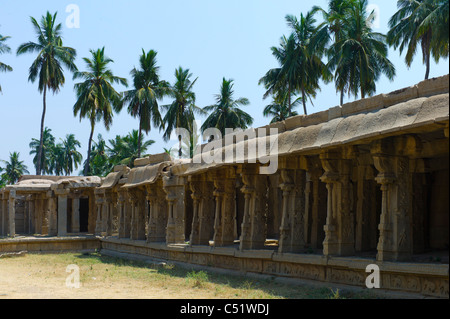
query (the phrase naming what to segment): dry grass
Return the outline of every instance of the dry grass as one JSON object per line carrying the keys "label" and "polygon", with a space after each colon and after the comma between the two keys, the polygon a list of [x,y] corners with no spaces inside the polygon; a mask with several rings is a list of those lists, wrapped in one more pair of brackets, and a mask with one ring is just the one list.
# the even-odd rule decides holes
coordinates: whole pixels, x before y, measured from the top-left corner
{"label": "dry grass", "polygon": [[[169,264],[163,265],[150,265],[146,263],[92,254],[71,254],[44,255],[32,254],[18,258],[0,259],[0,299],[6,298],[23,299],[31,298],[48,299],[161,299],[303,299],[311,298],[318,299],[336,298],[336,293],[332,289],[283,284],[270,280],[257,280],[244,277],[212,273],[204,271],[196,271]],[[66,271],[66,267],[72,264],[77,265],[80,270],[80,277],[81,287],[78,289],[66,287],[66,278],[70,275]],[[345,298],[370,298],[370,294],[365,293],[347,294]]]}

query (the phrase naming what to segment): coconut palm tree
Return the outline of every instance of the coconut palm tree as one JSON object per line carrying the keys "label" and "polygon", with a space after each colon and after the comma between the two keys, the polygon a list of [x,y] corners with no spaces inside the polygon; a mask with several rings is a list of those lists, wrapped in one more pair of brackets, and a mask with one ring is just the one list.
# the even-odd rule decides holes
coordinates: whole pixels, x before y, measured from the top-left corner
{"label": "coconut palm tree", "polygon": [[[33,163],[37,169],[39,164],[40,169],[43,174],[49,175],[53,174],[55,168],[54,161],[55,138],[52,134],[50,129],[47,126],[44,130],[42,137],[42,147],[40,146],[41,144],[40,140],[33,138],[30,143],[29,146],[31,150],[29,153],[30,155],[34,155],[33,159]],[[40,162],[38,162],[39,156],[39,151],[41,148],[41,153]]]}
{"label": "coconut palm tree", "polygon": [[81,143],[76,139],[74,134],[68,134],[64,140],[63,139],[61,144],[63,153],[63,169],[66,176],[69,176],[76,169],[78,169],[78,167],[82,162],[82,156],[80,152],[76,149],[81,147]]}
{"label": "coconut palm tree", "polygon": [[289,117],[298,115],[297,111],[292,111],[292,109],[296,107],[302,100],[301,98],[297,98],[291,105],[291,111],[289,108],[289,101],[288,94],[287,90],[283,91],[279,91],[273,98],[272,103],[266,106],[263,111],[263,115],[266,117],[273,117],[270,123],[274,123],[284,121]]}
{"label": "coconut palm tree", "polygon": [[97,141],[92,141],[92,148],[90,154],[89,152],[90,158],[85,160],[83,167],[89,166],[89,171],[88,175],[85,175],[84,169],[80,174],[87,176],[101,176],[103,177],[109,174],[114,167],[111,163],[106,153],[106,142],[103,138],[101,134],[98,134]]}
{"label": "coconut palm tree", "polygon": [[[162,109],[166,112],[163,121],[165,125],[165,130],[163,138],[166,142],[170,140],[172,133],[178,128],[186,129],[191,136],[194,132],[193,126],[195,119],[195,114],[205,115],[205,113],[200,107],[196,106],[196,96],[192,89],[198,78],[192,81],[192,74],[189,69],[184,69],[180,67],[175,70],[175,81],[168,94],[173,100],[172,104],[162,106]],[[179,157],[182,157],[182,141],[183,137],[177,131],[179,144]]]}
{"label": "coconut palm tree", "polygon": [[5,166],[4,170],[3,168],[4,173],[2,175],[2,179],[7,182],[6,183],[11,185],[17,183],[21,176],[25,174],[29,174],[27,167],[24,163],[24,162],[19,160],[20,153],[15,152],[11,153],[10,154],[9,163],[8,161],[0,160]]}
{"label": "coconut palm tree", "polygon": [[160,128],[164,126],[159,108],[158,101],[168,94],[170,85],[165,81],[161,81],[159,77],[159,68],[156,60],[157,52],[152,50],[147,53],[143,49],[140,58],[140,69],[134,68],[131,72],[134,85],[134,89],[124,92],[123,97],[124,105],[128,105],[128,113],[134,117],[139,119],[139,137],[137,157],[141,157],[141,150],[142,130],[147,134],[150,132],[152,123],[154,127]]}
{"label": "coconut palm tree", "polygon": [[400,54],[406,49],[405,61],[408,67],[411,66],[418,47],[420,45],[423,61],[426,66],[425,79],[429,79],[431,57],[433,56],[437,63],[441,57],[448,57],[449,28],[448,23],[449,9],[449,5],[448,1],[438,0],[399,0],[397,3],[398,11],[393,15],[389,21],[390,30],[387,37],[388,44],[396,49],[399,48]]}
{"label": "coconut palm tree", "polygon": [[227,80],[223,78],[219,94],[216,95],[216,104],[204,107],[203,111],[210,113],[201,128],[202,132],[209,128],[218,128],[223,136],[225,136],[226,128],[235,129],[239,128],[242,129],[246,129],[253,124],[253,118],[247,113],[241,110],[241,106],[246,106],[250,104],[249,100],[246,98],[240,98],[235,100],[233,96],[234,92],[233,88],[234,84],[232,79]]}
{"label": "coconut palm tree", "polygon": [[106,152],[108,156],[110,161],[114,166],[123,164],[133,168],[135,159],[139,158],[140,156],[139,152],[145,153],[151,145],[156,142],[152,140],[143,141],[140,137],[140,133],[136,130],[132,130],[129,134],[123,137],[118,135],[114,140],[109,140],[111,147],[106,146]]}
{"label": "coconut palm tree", "polygon": [[33,83],[38,79],[38,91],[43,94],[43,109],[41,121],[40,136],[40,143],[37,162],[36,174],[41,176],[42,170],[40,166],[43,148],[44,126],[46,110],[46,99],[47,91],[52,91],[55,95],[65,83],[64,73],[62,66],[65,66],[70,72],[75,72],[77,68],[74,62],[76,57],[76,50],[72,48],[63,46],[61,32],[62,28],[62,24],[56,24],[56,20],[57,12],[53,16],[49,12],[42,17],[40,25],[35,18],[31,17],[31,21],[37,36],[37,42],[28,42],[20,45],[17,51],[17,55],[21,55],[27,53],[38,53],[37,57],[32,64],[29,70],[29,75],[28,79]]}
{"label": "coconut palm tree", "polygon": [[[6,40],[10,38],[9,36],[4,36],[0,34],[0,54],[9,53],[11,52],[11,50],[9,46],[5,44]],[[0,60],[0,72],[9,72],[13,71],[13,68],[12,67],[8,65],[3,63]],[[2,91],[1,85],[0,84],[0,94]]]}
{"label": "coconut palm tree", "polygon": [[385,35],[373,31],[371,26],[375,17],[373,12],[368,15],[367,10],[368,0],[356,0],[352,6],[347,10],[349,16],[342,32],[341,39],[332,45],[329,52],[329,68],[336,70],[336,87],[341,90],[346,90],[348,94],[357,97],[359,93],[362,98],[373,95],[376,91],[376,83],[382,75],[385,75],[388,79],[392,81],[396,73],[395,67],[387,57],[388,52]]}
{"label": "coconut palm tree", "polygon": [[95,50],[90,50],[91,58],[83,58],[87,66],[87,71],[83,72],[78,71],[74,73],[74,79],[80,79],[84,82],[76,83],[74,87],[76,92],[77,100],[73,108],[75,117],[79,114],[80,120],[84,118],[89,119],[91,126],[91,131],[88,144],[88,148],[87,161],[85,162],[84,173],[87,177],[89,173],[89,163],[91,158],[90,154],[92,149],[92,141],[96,123],[102,120],[106,129],[109,130],[112,123],[113,115],[113,110],[119,112],[122,107],[122,96],[113,87],[114,83],[120,84],[127,86],[127,79],[115,76],[107,66],[114,61],[104,55],[105,47],[101,49]]}
{"label": "coconut palm tree", "polygon": [[[312,14],[321,13],[324,21],[318,26],[316,34],[314,36],[314,40],[318,44],[322,44],[327,50],[334,43],[341,41],[344,35],[345,25],[350,17],[349,10],[356,0],[329,0],[328,5],[328,11],[318,6],[314,6],[312,10]],[[337,72],[334,75],[336,88],[337,92],[340,92],[340,105],[343,105],[345,93],[347,88],[347,81],[337,81],[342,79]]]}
{"label": "coconut palm tree", "polygon": [[272,55],[278,60],[280,67],[269,70],[260,80],[258,84],[263,84],[267,90],[264,96],[265,99],[270,95],[274,95],[287,88],[288,96],[289,113],[291,117],[292,105],[291,96],[298,93],[301,95],[303,104],[304,114],[308,114],[306,106],[306,102],[316,96],[318,90],[320,90],[319,84],[319,80],[322,79],[326,82],[330,81],[332,77],[325,63],[321,60],[324,53],[324,46],[325,38],[320,43],[314,36],[317,32],[315,25],[314,12],[310,11],[305,16],[301,14],[299,19],[291,15],[286,16],[286,20],[292,31],[290,37],[282,36],[280,43],[280,48],[272,47]]}

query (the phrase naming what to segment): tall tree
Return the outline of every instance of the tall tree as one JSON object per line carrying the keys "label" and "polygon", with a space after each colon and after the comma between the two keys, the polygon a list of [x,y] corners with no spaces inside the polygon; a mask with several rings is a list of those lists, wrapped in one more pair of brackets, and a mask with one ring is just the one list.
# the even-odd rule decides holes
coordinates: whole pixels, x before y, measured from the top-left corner
{"label": "tall tree", "polygon": [[4,169],[3,168],[4,172],[2,175],[2,179],[7,182],[6,183],[11,185],[17,183],[21,176],[25,174],[29,174],[27,167],[24,163],[25,162],[19,160],[20,153],[14,152],[9,154],[11,155],[10,156],[9,161],[0,160],[4,165],[6,165]]}
{"label": "tall tree", "polygon": [[105,47],[96,51],[91,50],[91,59],[87,58],[83,58],[87,66],[87,71],[83,72],[78,71],[74,73],[74,79],[80,79],[84,82],[76,83],[74,87],[76,92],[77,100],[73,108],[75,117],[79,114],[80,120],[84,118],[89,119],[91,126],[91,131],[88,144],[88,148],[87,161],[85,162],[84,175],[88,177],[89,171],[89,163],[91,158],[90,154],[92,145],[92,141],[96,122],[102,121],[106,129],[109,130],[113,119],[113,110],[119,112],[122,107],[122,96],[114,89],[113,84],[115,83],[127,86],[127,79],[115,76],[107,66],[114,61],[104,55]]}
{"label": "tall tree", "polygon": [[76,169],[78,169],[78,167],[82,162],[82,157],[81,153],[76,149],[81,147],[81,143],[76,139],[74,134],[68,134],[64,140],[63,139],[61,144],[63,153],[63,169],[66,176],[69,176]]}
{"label": "tall tree", "polygon": [[[316,34],[314,36],[316,43],[323,45],[327,50],[333,43],[340,42],[345,35],[344,31],[346,23],[350,19],[349,10],[356,0],[329,0],[328,5],[328,9],[326,10],[318,6],[313,6],[312,13],[314,14],[318,12],[322,14],[324,21],[318,26]],[[343,105],[345,93],[348,85],[347,81],[336,72],[334,76],[335,80],[335,84],[337,92],[340,92],[340,105]]]}
{"label": "tall tree", "polygon": [[[11,51],[10,47],[6,44],[5,45],[6,40],[10,38],[9,36],[4,36],[0,34],[0,54],[8,53],[12,52]],[[13,68],[12,67],[8,65],[3,63],[0,60],[0,72],[9,72],[13,71]],[[0,94],[2,91],[1,85],[0,84]]]}
{"label": "tall tree", "polygon": [[72,72],[76,72],[77,68],[74,62],[76,57],[76,50],[72,48],[63,46],[62,35],[61,37],[62,24],[56,24],[56,20],[57,12],[53,16],[49,12],[42,17],[40,25],[35,18],[31,17],[31,21],[37,36],[37,42],[28,42],[20,45],[17,51],[17,55],[21,55],[27,53],[38,53],[37,57],[32,64],[29,70],[29,75],[28,79],[33,83],[38,79],[38,91],[43,94],[43,109],[41,121],[40,136],[40,148],[39,146],[36,174],[41,176],[42,170],[40,166],[42,154],[44,126],[46,110],[46,100],[47,90],[55,93],[59,92],[65,81],[62,65]]}
{"label": "tall tree", "polygon": [[[38,166],[39,166],[42,173],[49,175],[53,174],[55,168],[54,161],[55,156],[54,152],[55,146],[55,138],[52,134],[50,129],[47,126],[44,130],[42,137],[42,147],[40,140],[33,138],[30,143],[29,146],[31,150],[29,153],[30,155],[34,155],[33,159],[33,163],[37,170]],[[40,163],[39,160],[39,151],[41,148],[41,152]]]}
{"label": "tall tree", "polygon": [[387,37],[388,44],[396,49],[399,48],[400,54],[406,49],[405,61],[408,67],[411,66],[418,47],[420,45],[424,64],[426,65],[425,79],[429,79],[431,55],[437,62],[442,57],[448,57],[448,39],[449,33],[448,28],[449,4],[447,0],[399,0],[397,3],[398,11],[393,15],[389,21],[389,26],[390,30]]}
{"label": "tall tree", "polygon": [[133,80],[134,88],[123,93],[124,105],[128,105],[128,113],[135,117],[139,118],[139,131],[138,129],[139,138],[137,156],[141,157],[141,150],[142,130],[147,134],[150,132],[152,123],[154,127],[160,128],[164,126],[159,108],[158,101],[168,94],[169,90],[169,83],[160,80],[159,73],[159,69],[156,58],[158,52],[150,50],[147,54],[143,49],[140,58],[140,69],[134,68],[131,72]]}
{"label": "tall tree", "polygon": [[[292,106],[291,95],[299,93],[302,99],[304,114],[308,114],[306,106],[306,102],[316,96],[318,90],[320,90],[319,82],[321,78],[328,83],[332,77],[325,63],[322,62],[322,57],[324,53],[324,44],[320,42],[314,36],[318,30],[315,25],[314,12],[310,11],[305,16],[301,14],[299,19],[291,15],[286,16],[286,20],[292,31],[289,37],[284,36],[281,38],[280,47],[272,47],[272,55],[278,60],[280,67],[269,70],[260,80],[258,84],[263,84],[267,90],[264,96],[265,99],[270,95],[274,95],[281,91],[287,90],[288,96],[289,113],[291,117]],[[325,42],[324,38],[321,42]]]}
{"label": "tall tree", "polygon": [[360,94],[362,98],[373,95],[376,91],[376,83],[383,74],[392,81],[395,76],[396,71],[394,66],[387,56],[388,52],[385,35],[373,31],[371,26],[375,17],[374,12],[367,13],[368,0],[356,0],[348,10],[348,15],[347,22],[344,26],[340,40],[334,43],[331,47],[329,53],[329,68],[336,70],[336,81],[338,89],[345,89],[349,95],[353,95],[356,97]]}
{"label": "tall tree", "polygon": [[232,79],[227,80],[223,78],[219,94],[216,95],[216,103],[212,105],[203,108],[204,111],[210,113],[210,114],[201,127],[202,132],[209,128],[218,128],[223,136],[225,136],[225,128],[235,129],[239,128],[242,129],[246,129],[253,124],[253,118],[247,113],[241,110],[241,106],[246,106],[250,104],[249,100],[246,98],[242,98],[234,99],[234,92],[233,88],[234,84]]}
{"label": "tall tree", "polygon": [[[169,141],[173,132],[178,128],[182,128],[187,130],[191,136],[195,133],[193,127],[195,119],[195,114],[199,114],[203,115],[205,114],[202,109],[196,106],[196,96],[193,90],[193,88],[198,78],[192,81],[192,74],[189,69],[184,69],[181,67],[175,70],[175,83],[170,87],[169,95],[173,100],[172,104],[162,106],[162,109],[166,111],[163,121],[165,124],[165,131],[163,137],[164,141]],[[182,157],[182,136],[178,133],[179,149],[179,157]]]}
{"label": "tall tree", "polygon": [[284,121],[291,116],[295,116],[299,114],[295,111],[292,110],[300,103],[302,99],[298,97],[289,107],[289,99],[287,90],[284,91],[280,91],[276,93],[273,97],[272,103],[266,106],[263,111],[263,115],[266,117],[272,117],[271,123],[279,122]]}
{"label": "tall tree", "polygon": [[123,137],[118,135],[114,140],[109,140],[111,147],[106,146],[106,152],[109,158],[110,162],[114,165],[119,165],[121,164],[126,165],[133,169],[134,165],[134,161],[141,156],[139,152],[145,153],[151,145],[155,143],[155,141],[151,140],[144,141],[140,138],[138,130],[133,130],[129,134]]}

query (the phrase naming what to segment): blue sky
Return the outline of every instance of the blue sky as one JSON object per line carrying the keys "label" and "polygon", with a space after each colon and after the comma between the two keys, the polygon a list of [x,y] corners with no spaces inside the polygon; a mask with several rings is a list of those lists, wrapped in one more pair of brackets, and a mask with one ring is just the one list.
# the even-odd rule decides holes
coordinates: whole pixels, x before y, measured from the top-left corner
{"label": "blue sky", "polygon": [[[115,1],[83,0],[47,0],[33,1],[4,1],[0,10],[0,34],[11,36],[7,43],[14,53],[1,55],[0,60],[14,68],[12,73],[0,73],[0,83],[4,92],[0,97],[0,159],[9,160],[9,152],[18,151],[31,173],[35,172],[28,146],[32,138],[38,138],[42,111],[42,97],[37,89],[37,83],[28,83],[28,70],[35,56],[31,55],[16,56],[15,51],[20,44],[29,41],[37,41],[29,17],[33,15],[38,21],[47,11],[58,12],[58,22],[63,24],[64,45],[76,48],[78,55],[76,62],[80,70],[86,69],[81,57],[88,57],[90,49],[105,47],[105,53],[115,61],[111,66],[116,75],[130,79],[129,71],[138,64],[138,58],[142,49],[158,51],[158,60],[161,78],[173,83],[175,69],[180,66],[189,69],[198,80],[194,88],[197,96],[197,104],[202,107],[214,103],[214,96],[218,91],[223,77],[235,79],[235,97],[247,97],[252,103],[244,109],[255,118],[254,127],[266,125],[270,120],[262,116],[262,109],[271,101],[262,99],[264,88],[258,85],[258,81],[269,69],[278,66],[271,54],[270,47],[278,46],[280,37],[290,32],[285,21],[286,14],[300,15],[310,10],[313,5],[327,7],[327,1],[271,0],[167,0],[163,1],[145,0]],[[49,94],[47,98],[47,113],[45,124],[58,140],[73,132],[82,144],[81,152],[85,158],[90,130],[88,121],[73,117],[74,94],[72,75],[66,70],[66,84],[57,95]],[[419,51],[412,66],[409,70],[399,52],[391,49],[388,56],[397,68],[397,77],[392,83],[384,77],[377,83],[377,93],[385,93],[415,84],[423,80],[426,71]],[[129,116],[125,109],[114,117],[113,126],[108,133],[100,122],[96,127],[95,138],[99,133],[108,140],[138,128],[138,122]],[[339,99],[333,84],[322,85],[322,90],[314,101],[314,106],[308,105],[309,113],[319,112],[338,105]],[[386,33],[388,20],[396,12],[396,0],[373,0],[369,3],[379,12],[379,26],[375,31]],[[159,130],[152,130],[148,137],[157,142],[149,149],[149,153],[160,153],[177,142],[163,143]],[[69,28],[65,20],[72,14],[65,9],[71,4],[76,4],[80,10],[80,28]],[[449,69],[448,60],[442,60],[437,66],[433,61],[431,68],[431,78],[447,74]],[[116,86],[117,91],[124,91],[124,87]],[[161,104],[169,104],[169,100],[165,99]]]}

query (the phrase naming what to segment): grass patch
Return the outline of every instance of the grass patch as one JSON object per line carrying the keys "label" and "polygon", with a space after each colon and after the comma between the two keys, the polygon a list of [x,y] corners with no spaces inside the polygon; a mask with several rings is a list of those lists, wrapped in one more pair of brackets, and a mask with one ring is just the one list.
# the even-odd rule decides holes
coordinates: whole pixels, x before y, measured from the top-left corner
{"label": "grass patch", "polygon": [[[374,298],[367,290],[360,293],[347,293],[327,287],[320,288],[303,285],[294,285],[281,283],[272,279],[260,280],[246,277],[185,268],[171,264],[151,264],[144,262],[104,256],[97,253],[87,254],[66,253],[68,254],[38,255],[30,254],[19,259],[0,260],[0,278],[6,274],[15,286],[15,290],[8,283],[0,284],[0,293],[19,298],[35,297],[42,298],[47,293],[53,298],[85,298],[100,299],[114,298],[123,299],[134,298],[205,299],[339,299],[344,298],[349,299]],[[81,289],[69,290],[64,285],[67,276],[66,269],[67,265],[77,265],[80,270]],[[30,286],[36,287],[31,290]]]}

